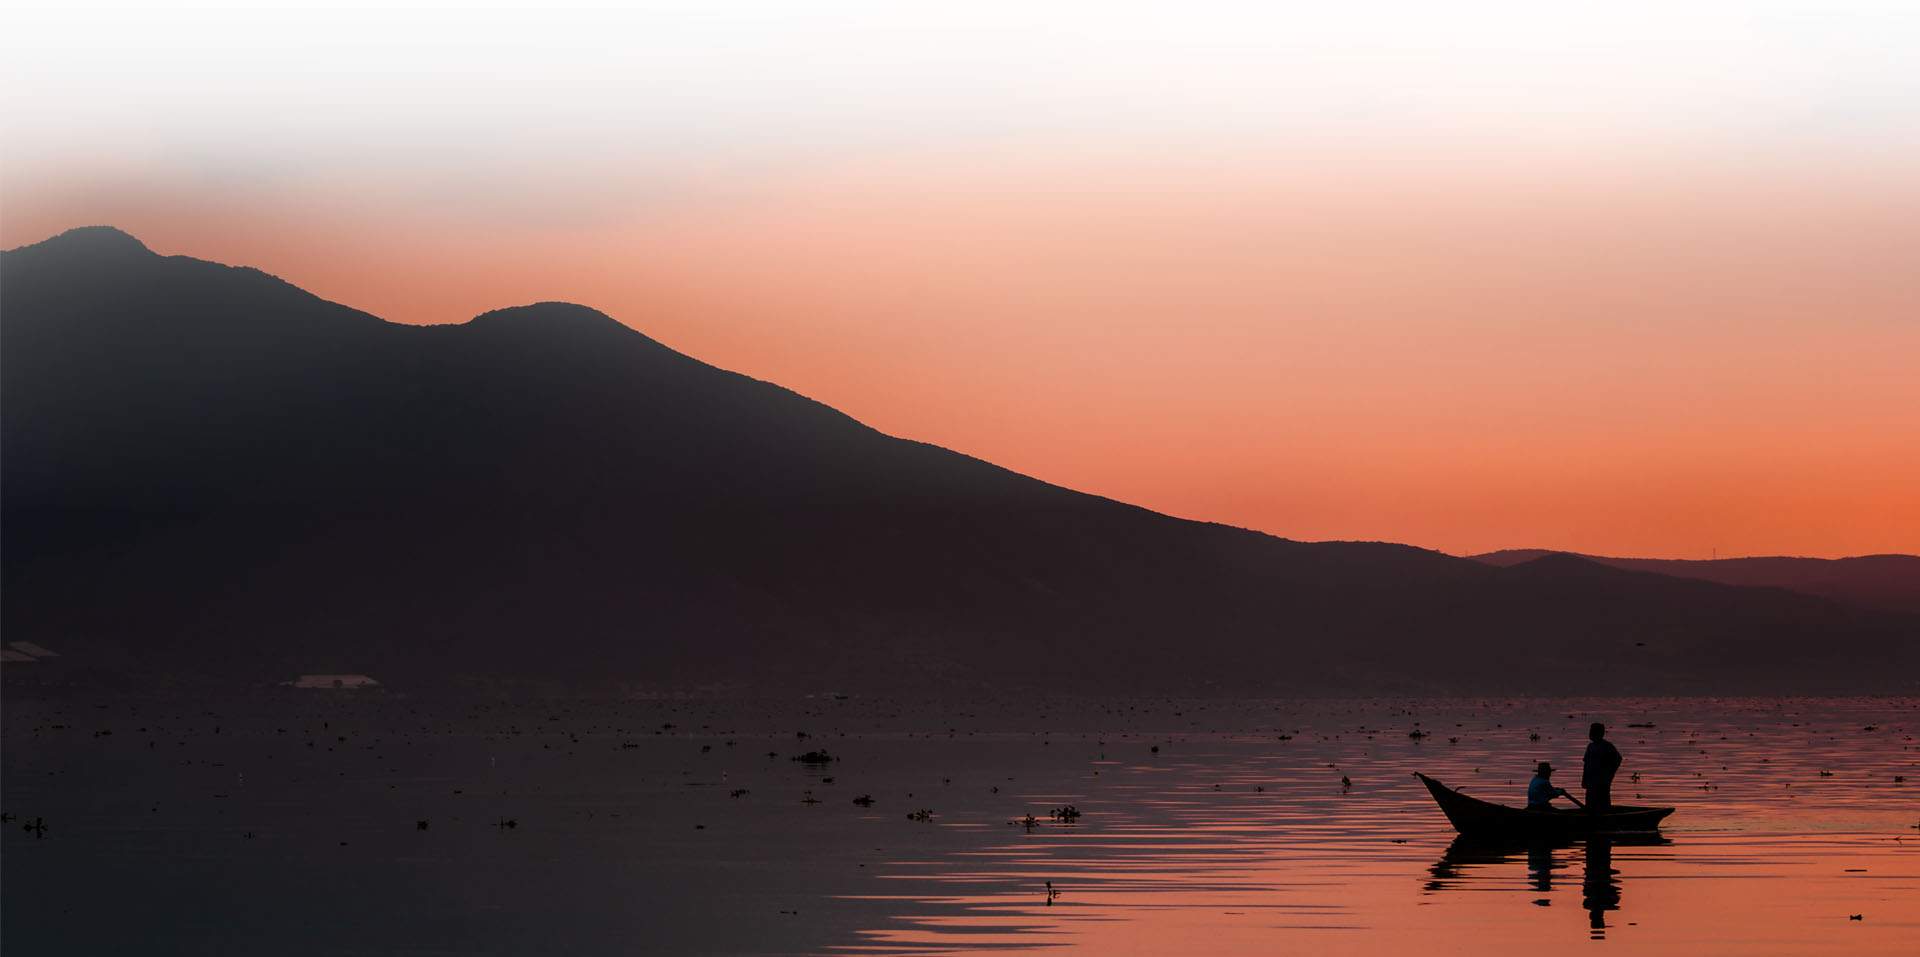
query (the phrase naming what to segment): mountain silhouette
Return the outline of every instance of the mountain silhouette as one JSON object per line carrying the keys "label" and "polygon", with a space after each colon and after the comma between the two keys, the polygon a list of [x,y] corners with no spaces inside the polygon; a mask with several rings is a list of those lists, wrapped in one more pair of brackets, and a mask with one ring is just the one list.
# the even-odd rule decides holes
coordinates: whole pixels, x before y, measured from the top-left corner
{"label": "mountain silhouette", "polygon": [[8,635],[123,671],[267,682],[305,673],[371,673],[389,685],[500,678],[661,687],[723,684],[761,689],[979,687],[1111,692],[1671,692],[1912,690],[1920,618],[1788,592],[1645,574],[1557,554],[1506,567],[1388,543],[1308,543],[1173,517],[1049,484],[946,449],[885,435],[798,393],[693,360],[590,308],[555,301],[495,311],[458,325],[404,326],[319,298],[261,271],[154,253],[125,233],[95,226],[0,254],[0,420],[4,425],[4,625]]}
{"label": "mountain silhouette", "polygon": [[1569,555],[1612,567],[1743,586],[1782,588],[1866,607],[1920,614],[1920,555],[1885,554],[1832,559],[1772,556],[1703,560],[1683,560],[1607,557],[1538,549],[1509,549],[1472,556],[1477,561],[1500,566],[1510,566],[1552,555]]}

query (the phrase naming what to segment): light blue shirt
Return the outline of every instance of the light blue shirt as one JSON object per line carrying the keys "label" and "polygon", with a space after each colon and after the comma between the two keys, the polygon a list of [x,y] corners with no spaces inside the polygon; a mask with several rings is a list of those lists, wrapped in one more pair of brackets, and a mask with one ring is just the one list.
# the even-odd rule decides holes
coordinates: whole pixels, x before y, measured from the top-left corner
{"label": "light blue shirt", "polygon": [[1527,809],[1547,809],[1551,807],[1550,803],[1552,799],[1560,794],[1561,789],[1552,784],[1547,777],[1536,775],[1529,783],[1527,791]]}

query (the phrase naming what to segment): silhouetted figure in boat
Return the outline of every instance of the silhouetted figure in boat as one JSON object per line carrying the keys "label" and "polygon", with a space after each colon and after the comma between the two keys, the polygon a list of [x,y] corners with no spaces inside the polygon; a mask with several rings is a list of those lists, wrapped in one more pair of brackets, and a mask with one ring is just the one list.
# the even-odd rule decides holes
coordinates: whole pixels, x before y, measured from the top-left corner
{"label": "silhouetted figure in boat", "polygon": [[1553,785],[1551,778],[1553,769],[1550,763],[1543,761],[1538,763],[1535,775],[1528,784],[1526,810],[1545,811],[1554,809],[1550,803],[1555,797],[1569,796],[1566,791]]}
{"label": "silhouetted figure in boat", "polygon": [[1616,747],[1605,739],[1605,727],[1603,723],[1591,723],[1589,732],[1590,742],[1585,752],[1583,763],[1582,785],[1586,795],[1586,807],[1592,811],[1604,811],[1611,806],[1610,792],[1613,779],[1622,763],[1622,756]]}

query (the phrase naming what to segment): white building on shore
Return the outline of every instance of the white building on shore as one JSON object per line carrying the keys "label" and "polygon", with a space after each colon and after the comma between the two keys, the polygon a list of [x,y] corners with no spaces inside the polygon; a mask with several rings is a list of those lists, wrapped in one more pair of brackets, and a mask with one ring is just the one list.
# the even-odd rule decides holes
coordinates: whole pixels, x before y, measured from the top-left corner
{"label": "white building on shore", "polygon": [[369,676],[361,674],[306,674],[293,681],[283,683],[283,685],[304,689],[348,690],[379,687],[380,683]]}

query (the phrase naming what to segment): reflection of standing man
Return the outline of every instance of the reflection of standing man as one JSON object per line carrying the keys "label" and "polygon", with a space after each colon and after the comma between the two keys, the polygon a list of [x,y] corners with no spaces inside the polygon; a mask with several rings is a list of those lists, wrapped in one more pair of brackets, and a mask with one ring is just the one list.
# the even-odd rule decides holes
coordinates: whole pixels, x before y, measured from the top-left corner
{"label": "reflection of standing man", "polygon": [[1612,868],[1611,851],[1611,839],[1604,835],[1596,835],[1588,841],[1585,850],[1585,867],[1583,881],[1583,906],[1589,913],[1590,935],[1592,939],[1604,939],[1606,927],[1605,912],[1619,909],[1621,901],[1620,884],[1616,876],[1618,872]]}
{"label": "reflection of standing man", "polygon": [[1596,722],[1590,725],[1589,736],[1591,740],[1585,752],[1583,763],[1582,785],[1586,793],[1586,804],[1590,810],[1603,810],[1611,805],[1610,794],[1612,781],[1622,762],[1622,756],[1615,746],[1604,738],[1605,728],[1603,723]]}

